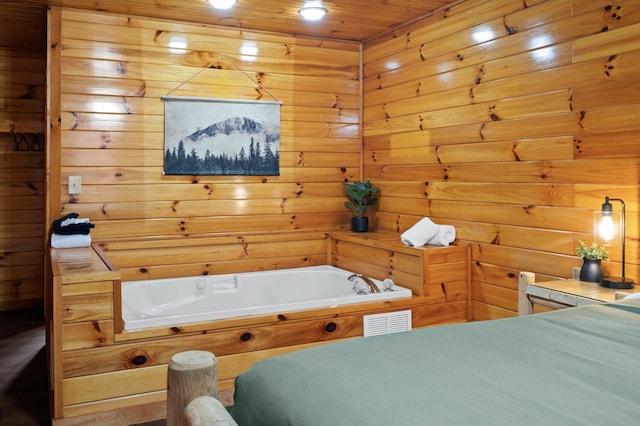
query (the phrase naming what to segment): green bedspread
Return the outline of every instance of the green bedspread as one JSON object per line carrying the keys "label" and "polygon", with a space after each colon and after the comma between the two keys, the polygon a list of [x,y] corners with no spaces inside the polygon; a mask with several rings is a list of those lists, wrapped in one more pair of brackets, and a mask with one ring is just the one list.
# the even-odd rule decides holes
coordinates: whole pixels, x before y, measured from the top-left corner
{"label": "green bedspread", "polygon": [[333,343],[261,361],[236,379],[235,404],[230,411],[240,426],[373,425],[403,426],[416,425],[625,425],[640,424],[640,300],[612,304],[588,306],[517,318],[443,326]]}

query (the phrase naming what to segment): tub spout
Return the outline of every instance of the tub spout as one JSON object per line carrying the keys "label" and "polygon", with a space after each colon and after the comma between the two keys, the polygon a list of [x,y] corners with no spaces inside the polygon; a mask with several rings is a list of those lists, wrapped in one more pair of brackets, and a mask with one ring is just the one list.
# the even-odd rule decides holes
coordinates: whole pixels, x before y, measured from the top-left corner
{"label": "tub spout", "polygon": [[371,293],[380,293],[380,290],[374,282],[369,278],[361,274],[353,274],[348,277],[349,281],[353,282],[356,278],[360,278],[363,282],[367,284],[370,289]]}

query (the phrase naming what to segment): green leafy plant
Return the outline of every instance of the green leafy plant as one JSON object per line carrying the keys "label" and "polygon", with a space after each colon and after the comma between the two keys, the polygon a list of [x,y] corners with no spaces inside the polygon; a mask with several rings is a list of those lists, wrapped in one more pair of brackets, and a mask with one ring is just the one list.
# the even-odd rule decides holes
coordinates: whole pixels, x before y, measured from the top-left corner
{"label": "green leafy plant", "polygon": [[576,249],[576,254],[584,259],[593,260],[609,260],[609,255],[608,250],[603,246],[599,246],[593,242],[591,246],[587,246],[584,242],[580,240]]}
{"label": "green leafy plant", "polygon": [[370,181],[363,182],[357,181],[352,183],[344,182],[344,186],[351,201],[345,202],[345,205],[352,210],[356,217],[361,217],[370,206],[376,203],[378,198],[374,195],[380,191],[378,187],[372,187]]}

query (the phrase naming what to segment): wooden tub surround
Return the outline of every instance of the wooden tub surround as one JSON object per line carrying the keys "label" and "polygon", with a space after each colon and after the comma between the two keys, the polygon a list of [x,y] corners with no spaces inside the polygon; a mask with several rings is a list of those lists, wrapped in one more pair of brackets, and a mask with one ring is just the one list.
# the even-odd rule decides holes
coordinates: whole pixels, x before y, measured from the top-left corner
{"label": "wooden tub surround", "polygon": [[[363,336],[363,315],[411,309],[413,328],[465,321],[469,319],[470,251],[467,245],[415,248],[401,245],[398,234],[381,232],[354,234],[346,232],[309,232],[286,235],[216,236],[189,238],[160,238],[98,242],[89,248],[67,249],[51,249],[53,286],[48,293],[46,315],[52,418],[54,424],[85,424],[90,421],[105,424],[132,424],[160,419],[166,416],[167,365],[174,354],[192,349],[214,352],[218,361],[219,397],[227,405],[231,404],[235,377],[261,359],[332,341]],[[120,282],[148,278],[167,278],[180,275],[213,274],[283,268],[327,263],[378,279],[390,277],[399,285],[413,289],[413,298],[229,319],[139,330],[122,331]],[[280,262],[270,258],[274,252],[280,255]]]}

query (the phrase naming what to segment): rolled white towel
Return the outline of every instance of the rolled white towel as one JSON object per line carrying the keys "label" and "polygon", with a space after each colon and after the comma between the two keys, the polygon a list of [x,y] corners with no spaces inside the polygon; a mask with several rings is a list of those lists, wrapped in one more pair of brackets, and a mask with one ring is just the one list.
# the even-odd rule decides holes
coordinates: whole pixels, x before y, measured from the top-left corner
{"label": "rolled white towel", "polygon": [[91,238],[89,234],[80,234],[62,235],[53,233],[51,237],[51,247],[56,248],[70,248],[89,247],[91,244]]}
{"label": "rolled white towel", "polygon": [[456,235],[455,227],[451,225],[438,225],[438,233],[431,239],[426,244],[447,246],[451,243],[455,241]]}
{"label": "rolled white towel", "polygon": [[401,240],[403,244],[411,246],[418,247],[425,245],[428,241],[437,236],[439,229],[439,225],[433,223],[430,219],[425,217],[419,221],[401,235]]}

